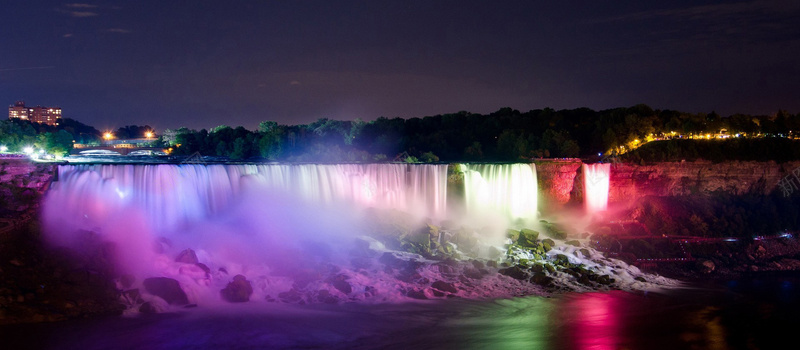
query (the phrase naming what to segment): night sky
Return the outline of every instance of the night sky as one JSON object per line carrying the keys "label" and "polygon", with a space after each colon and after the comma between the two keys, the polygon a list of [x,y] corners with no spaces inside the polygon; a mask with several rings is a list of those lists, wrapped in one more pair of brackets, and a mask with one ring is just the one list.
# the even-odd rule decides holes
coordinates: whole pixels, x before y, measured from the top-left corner
{"label": "night sky", "polygon": [[488,113],[507,106],[521,111],[549,107],[557,109],[587,107],[597,110],[645,103],[654,108],[696,112],[772,114],[781,109],[800,113],[800,1],[535,1],[266,1],[256,0],[200,1],[155,0],[68,2],[25,0],[3,0],[0,22],[0,101],[7,106],[22,98],[29,105],[62,106],[64,115],[101,129],[148,124],[160,130],[182,126],[198,129],[224,124],[255,129],[260,121],[272,120],[285,124],[305,124],[320,118],[373,120],[380,116],[409,118],[461,111]]}

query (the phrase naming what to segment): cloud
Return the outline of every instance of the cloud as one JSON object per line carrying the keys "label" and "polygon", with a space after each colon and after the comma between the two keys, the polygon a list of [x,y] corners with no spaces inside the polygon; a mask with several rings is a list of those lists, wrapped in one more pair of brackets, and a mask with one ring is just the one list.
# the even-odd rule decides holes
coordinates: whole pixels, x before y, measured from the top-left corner
{"label": "cloud", "polygon": [[83,18],[88,17],[98,16],[99,14],[95,12],[85,11],[68,11],[69,14],[73,17]]}
{"label": "cloud", "polygon": [[71,33],[65,33],[67,34],[63,34],[62,37],[67,38],[69,38],[73,36],[73,34]]}
{"label": "cloud", "polygon": [[126,29],[118,28],[110,28],[105,31],[115,33],[120,33],[125,34],[133,32],[131,31]]}
{"label": "cloud", "polygon": [[301,83],[300,82],[296,80],[292,80],[289,84],[295,86],[301,85]]}
{"label": "cloud", "polygon": [[70,3],[68,4],[64,4],[65,7],[76,8],[96,8],[99,6],[90,4],[82,3]]}

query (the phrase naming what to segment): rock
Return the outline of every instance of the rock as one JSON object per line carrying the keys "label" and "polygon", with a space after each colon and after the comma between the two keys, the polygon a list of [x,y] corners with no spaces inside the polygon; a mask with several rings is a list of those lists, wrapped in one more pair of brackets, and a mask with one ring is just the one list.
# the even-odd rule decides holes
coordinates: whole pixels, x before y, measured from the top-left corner
{"label": "rock", "polygon": [[529,282],[539,285],[544,286],[548,286],[552,283],[553,279],[553,278],[548,276],[542,272],[536,272],[532,277]]}
{"label": "rock", "polygon": [[282,292],[278,294],[278,298],[282,301],[288,303],[299,303],[303,302],[303,297],[301,293],[296,289],[292,289],[286,292]]}
{"label": "rock", "polygon": [[544,251],[547,252],[552,249],[555,245],[555,243],[552,239],[546,238],[548,239],[543,239],[541,243],[542,243]]}
{"label": "rock", "polygon": [[511,229],[507,229],[506,236],[513,242],[517,242],[520,236],[520,231],[515,230]]}
{"label": "rock", "polygon": [[488,267],[497,268],[498,266],[498,265],[497,261],[493,260],[488,260],[486,264]]}
{"label": "rock", "polygon": [[191,249],[185,249],[179,253],[175,260],[177,262],[192,264],[196,264],[199,262],[197,258],[196,253]]}
{"label": "rock", "polygon": [[410,298],[422,300],[426,300],[429,298],[425,295],[424,291],[418,290],[408,290],[410,291],[406,292],[406,296],[410,297]]}
{"label": "rock", "polygon": [[433,282],[431,286],[433,288],[437,289],[441,291],[452,293],[457,293],[459,289],[455,288],[452,284],[442,281],[438,280],[434,282]]}
{"label": "rock", "polygon": [[479,279],[483,278],[483,275],[479,269],[473,268],[465,268],[463,274],[466,277],[473,279]]}
{"label": "rock", "polygon": [[562,254],[557,254],[555,258],[554,264],[566,267],[571,267],[572,265],[569,260],[569,259],[566,255]]}
{"label": "rock", "polygon": [[226,287],[220,291],[222,298],[229,302],[247,302],[253,293],[253,289],[251,283],[247,280],[245,276],[241,275],[235,275],[232,282],[228,283]]}
{"label": "rock", "polygon": [[206,265],[202,263],[196,263],[195,265],[201,269],[208,275],[210,275],[211,271],[209,267]]}
{"label": "rock", "polygon": [[139,308],[139,312],[146,314],[155,314],[161,311],[162,310],[157,309],[155,305],[153,303],[149,302],[144,302],[146,303],[141,304]]}
{"label": "rock", "polygon": [[638,276],[633,279],[640,282],[646,282],[646,281],[643,277],[639,276]]}
{"label": "rock", "polygon": [[523,269],[518,266],[513,266],[507,268],[501,269],[498,271],[499,273],[513,278],[519,280],[523,280],[527,279],[527,274]]}
{"label": "rock", "polygon": [[579,241],[577,240],[571,240],[566,242],[565,243],[565,244],[570,245],[577,247],[581,247],[581,245]]}
{"label": "rock", "polygon": [[712,261],[708,260],[702,260],[698,265],[699,271],[705,274],[712,273],[715,269],[715,265]]}
{"label": "rock", "polygon": [[482,269],[486,267],[484,263],[478,260],[470,260],[471,264],[477,269]]}
{"label": "rock", "polygon": [[608,275],[602,275],[596,278],[596,282],[602,285],[608,285],[615,282],[615,280]]}
{"label": "rock", "polygon": [[350,278],[342,273],[331,278],[329,282],[330,282],[332,286],[344,294],[349,295],[352,291],[352,287],[346,280]]}
{"label": "rock", "polygon": [[538,241],[539,232],[533,230],[527,229],[522,229],[519,233],[519,237],[517,241],[516,241],[518,245],[525,247],[538,247]]}
{"label": "rock", "polygon": [[148,278],[144,280],[143,284],[147,292],[163,299],[168,303],[174,305],[185,305],[189,303],[186,294],[181,288],[179,282],[173,279],[164,277],[156,277],[154,278]]}
{"label": "rock", "polygon": [[319,302],[322,302],[328,304],[334,304],[338,303],[339,299],[335,296],[330,294],[331,293],[327,290],[319,290],[317,293],[316,297]]}

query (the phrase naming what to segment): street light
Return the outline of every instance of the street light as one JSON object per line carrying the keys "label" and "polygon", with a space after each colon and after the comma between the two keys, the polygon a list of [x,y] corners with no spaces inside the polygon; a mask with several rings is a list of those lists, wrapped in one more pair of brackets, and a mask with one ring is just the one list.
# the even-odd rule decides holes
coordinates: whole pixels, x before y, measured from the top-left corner
{"label": "street light", "polygon": [[154,133],[151,131],[146,131],[145,134],[145,138],[149,139],[154,137]]}
{"label": "street light", "polygon": [[110,132],[106,132],[103,134],[103,138],[106,140],[111,140],[113,138],[113,134]]}

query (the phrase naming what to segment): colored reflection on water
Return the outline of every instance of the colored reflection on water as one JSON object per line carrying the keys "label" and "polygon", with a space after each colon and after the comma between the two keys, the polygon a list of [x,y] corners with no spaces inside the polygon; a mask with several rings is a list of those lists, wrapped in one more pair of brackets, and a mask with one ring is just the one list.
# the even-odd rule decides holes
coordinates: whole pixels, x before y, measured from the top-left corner
{"label": "colored reflection on water", "polygon": [[221,348],[320,349],[773,349],[794,341],[799,296],[787,300],[781,297],[785,289],[792,289],[797,278],[780,280],[742,281],[733,288],[716,289],[696,288],[660,293],[632,293],[617,291],[599,293],[569,293],[553,297],[525,297],[495,300],[449,300],[388,304],[297,305],[245,303],[216,308],[205,306],[165,314],[41,324],[0,326],[0,335],[4,348],[83,349],[129,348],[134,349],[217,349]]}
{"label": "colored reflection on water", "polygon": [[616,349],[621,342],[620,337],[622,322],[620,314],[624,312],[624,304],[620,302],[619,297],[609,293],[585,293],[576,298],[568,298],[561,307],[560,314],[575,317],[567,323],[565,338],[571,340],[575,349]]}

